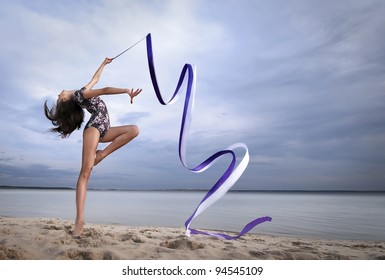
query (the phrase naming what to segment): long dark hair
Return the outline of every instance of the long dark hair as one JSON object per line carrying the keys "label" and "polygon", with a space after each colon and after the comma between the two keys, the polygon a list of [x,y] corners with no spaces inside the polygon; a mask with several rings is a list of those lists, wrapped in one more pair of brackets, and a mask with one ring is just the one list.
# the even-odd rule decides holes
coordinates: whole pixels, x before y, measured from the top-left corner
{"label": "long dark hair", "polygon": [[52,123],[55,127],[50,129],[51,132],[56,132],[61,134],[62,138],[68,137],[75,129],[80,129],[81,125],[84,120],[84,111],[74,100],[70,99],[66,101],[58,101],[56,105],[49,109],[47,105],[47,101],[45,101],[44,106],[44,111],[45,115]]}

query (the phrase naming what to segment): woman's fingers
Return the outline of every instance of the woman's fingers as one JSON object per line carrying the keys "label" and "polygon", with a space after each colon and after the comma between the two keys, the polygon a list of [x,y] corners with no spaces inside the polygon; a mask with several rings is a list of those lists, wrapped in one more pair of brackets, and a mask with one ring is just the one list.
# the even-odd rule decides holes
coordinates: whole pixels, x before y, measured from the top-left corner
{"label": "woman's fingers", "polygon": [[142,89],[139,89],[139,88],[134,91],[132,88],[131,91],[129,94],[131,98],[131,105],[133,102],[133,98],[136,97],[140,92],[141,94]]}

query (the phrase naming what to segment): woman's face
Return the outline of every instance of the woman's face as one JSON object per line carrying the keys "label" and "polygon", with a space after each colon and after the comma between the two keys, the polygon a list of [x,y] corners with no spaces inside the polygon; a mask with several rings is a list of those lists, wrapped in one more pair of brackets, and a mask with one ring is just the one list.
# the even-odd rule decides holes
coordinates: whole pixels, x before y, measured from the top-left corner
{"label": "woman's face", "polygon": [[58,95],[58,99],[57,102],[61,102],[65,101],[64,102],[70,99],[72,94],[72,91],[64,90]]}

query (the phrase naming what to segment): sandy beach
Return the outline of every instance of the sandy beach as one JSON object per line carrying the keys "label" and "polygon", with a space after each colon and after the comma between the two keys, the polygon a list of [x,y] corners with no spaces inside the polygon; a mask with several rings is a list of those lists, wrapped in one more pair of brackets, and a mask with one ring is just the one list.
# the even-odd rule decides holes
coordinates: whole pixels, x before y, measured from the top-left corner
{"label": "sandy beach", "polygon": [[189,238],[184,235],[184,228],[138,227],[133,227],[117,225],[106,225],[86,224],[82,237],[75,237],[70,234],[72,227],[71,221],[43,218],[10,218],[0,217],[0,259],[43,260],[80,260],[84,259],[99,260],[140,259],[144,260],[159,259],[179,260],[230,259],[252,259],[283,260],[300,259],[304,260],[321,259],[334,260],[338,259],[347,260],[353,259],[360,260],[385,260],[385,241],[366,241],[326,240],[259,235],[249,234],[236,240],[230,241],[222,240],[206,236],[193,236]]}

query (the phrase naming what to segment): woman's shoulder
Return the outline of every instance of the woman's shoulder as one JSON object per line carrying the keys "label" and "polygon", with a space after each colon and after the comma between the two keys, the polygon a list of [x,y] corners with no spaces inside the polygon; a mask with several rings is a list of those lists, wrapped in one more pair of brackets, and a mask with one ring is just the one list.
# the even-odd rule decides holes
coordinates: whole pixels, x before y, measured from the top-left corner
{"label": "woman's shoulder", "polygon": [[76,102],[80,104],[84,102],[84,100],[83,93],[86,88],[84,87],[80,88],[82,89],[74,90],[73,98]]}
{"label": "woman's shoulder", "polygon": [[83,93],[86,89],[86,87],[82,87],[82,88],[75,90],[74,91],[74,95],[76,93],[80,94],[84,94]]}
{"label": "woman's shoulder", "polygon": [[98,104],[101,100],[98,96],[89,98],[85,98],[84,95],[84,91],[88,89],[86,87],[82,87],[81,89],[75,91],[73,95],[73,98],[79,105],[84,106],[94,105]]}

